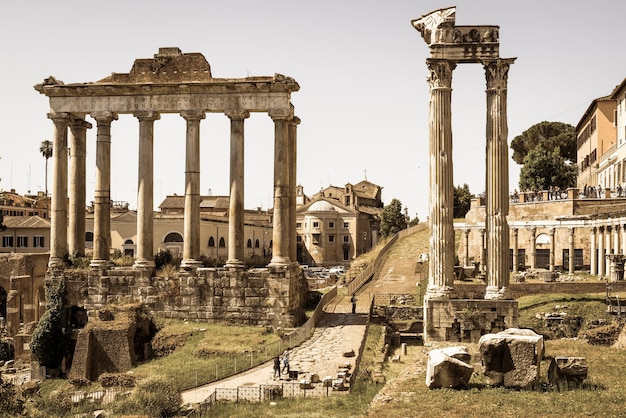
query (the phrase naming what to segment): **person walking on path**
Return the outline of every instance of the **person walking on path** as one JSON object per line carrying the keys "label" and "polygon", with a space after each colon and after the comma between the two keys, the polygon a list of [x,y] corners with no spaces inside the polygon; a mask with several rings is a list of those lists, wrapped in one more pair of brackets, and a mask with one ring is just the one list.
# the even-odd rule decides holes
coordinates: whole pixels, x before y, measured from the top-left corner
{"label": "person walking on path", "polygon": [[289,376],[290,371],[289,358],[289,351],[287,350],[285,350],[283,354],[282,360],[283,362],[283,367],[282,372],[284,373],[286,369],[287,376]]}
{"label": "person walking on path", "polygon": [[275,356],[274,359],[274,364],[273,368],[274,372],[274,379],[276,379],[277,374],[278,376],[279,381],[281,377],[281,371],[280,360],[279,356]]}
{"label": "person walking on path", "polygon": [[352,308],[352,314],[355,314],[356,312],[356,305],[357,299],[355,295],[353,294],[351,298]]}

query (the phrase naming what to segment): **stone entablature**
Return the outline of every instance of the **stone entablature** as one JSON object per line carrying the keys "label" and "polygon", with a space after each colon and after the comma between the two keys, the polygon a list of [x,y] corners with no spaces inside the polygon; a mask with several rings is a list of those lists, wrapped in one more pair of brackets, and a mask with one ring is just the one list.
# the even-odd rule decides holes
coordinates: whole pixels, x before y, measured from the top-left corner
{"label": "stone entablature", "polygon": [[143,303],[151,314],[162,317],[191,320],[221,321],[226,320],[245,325],[269,325],[279,327],[292,327],[301,324],[304,318],[303,305],[306,289],[306,282],[299,272],[299,266],[271,269],[264,268],[247,270],[214,268],[199,268],[192,272],[180,272],[174,276],[162,278],[149,278],[141,270],[129,268],[118,268],[89,274],[84,305],[90,317],[98,310],[112,303]]}

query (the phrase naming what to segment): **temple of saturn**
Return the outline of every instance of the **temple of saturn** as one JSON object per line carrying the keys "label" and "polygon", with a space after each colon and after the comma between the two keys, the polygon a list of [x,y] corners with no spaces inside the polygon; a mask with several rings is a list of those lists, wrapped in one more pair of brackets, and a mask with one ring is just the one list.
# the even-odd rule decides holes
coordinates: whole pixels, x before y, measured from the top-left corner
{"label": "temple of saturn", "polygon": [[[49,98],[50,110],[48,117],[54,124],[51,217],[51,246],[47,277],[51,279],[66,279],[64,260],[68,254],[85,252],[85,202],[86,132],[93,126],[85,117],[95,119],[96,135],[93,259],[86,277],[76,285],[74,303],[90,311],[113,301],[143,302],[153,311],[167,316],[194,319],[228,319],[243,323],[293,326],[303,319],[302,304],[305,288],[300,279],[296,259],[296,127],[299,122],[290,99],[291,93],[300,90],[295,79],[278,74],[274,76],[220,79],[212,77],[209,63],[201,53],[183,53],[177,48],[160,48],[153,58],[136,60],[129,73],[117,73],[96,82],[65,84],[51,76],[34,88]],[[176,113],[186,120],[185,149],[185,193],[183,258],[174,289],[169,286],[159,286],[153,274],[153,135],[155,123],[163,113]],[[274,122],[273,246],[271,263],[264,269],[245,270],[244,265],[244,122],[251,112],[267,112]],[[200,257],[200,124],[207,112],[224,113],[230,120],[230,189],[228,259],[224,269],[202,268]],[[138,147],[137,232],[136,262],[132,268],[113,267],[110,256],[111,168],[112,127],[119,115],[132,115],[139,123]]]}
{"label": "temple of saturn", "polygon": [[[507,222],[508,206],[508,166],[507,87],[508,71],[515,58],[499,58],[499,26],[455,26],[455,6],[434,11],[411,22],[429,46],[430,56],[426,61],[430,75],[428,79],[430,94],[429,135],[430,173],[429,215],[430,239],[429,281],[424,300],[424,340],[468,340],[477,341],[481,334],[500,331],[517,325],[517,301],[508,299],[507,290],[509,278],[509,230]],[[453,220],[453,182],[451,97],[452,73],[458,63],[478,63],[484,66],[487,84],[486,181],[485,227],[487,240],[486,261],[486,273],[487,287],[484,299],[457,299],[454,292],[455,238]]]}

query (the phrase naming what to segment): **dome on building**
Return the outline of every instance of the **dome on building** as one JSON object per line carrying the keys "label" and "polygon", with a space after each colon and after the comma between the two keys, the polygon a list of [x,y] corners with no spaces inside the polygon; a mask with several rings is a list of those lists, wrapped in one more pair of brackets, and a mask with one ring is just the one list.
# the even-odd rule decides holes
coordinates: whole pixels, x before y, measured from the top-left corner
{"label": "dome on building", "polygon": [[324,200],[319,200],[311,205],[308,210],[310,212],[321,212],[336,211],[335,207],[330,203]]}

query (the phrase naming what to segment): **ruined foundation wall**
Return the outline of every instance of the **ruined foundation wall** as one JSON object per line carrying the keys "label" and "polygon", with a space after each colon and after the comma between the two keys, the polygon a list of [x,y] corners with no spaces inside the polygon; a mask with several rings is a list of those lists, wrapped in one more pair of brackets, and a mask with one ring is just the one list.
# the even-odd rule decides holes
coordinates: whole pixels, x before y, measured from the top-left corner
{"label": "ruined foundation wall", "polygon": [[150,278],[145,271],[123,268],[108,270],[93,270],[89,275],[84,306],[88,311],[93,312],[110,303],[122,303],[139,302],[144,304],[153,315],[178,319],[215,321],[227,320],[237,324],[252,325],[270,325],[280,327],[291,327],[300,325],[304,319],[303,303],[306,291],[306,280],[300,275],[298,265],[271,270],[266,268],[246,270],[213,268],[200,268],[193,272],[180,272],[167,278]]}

